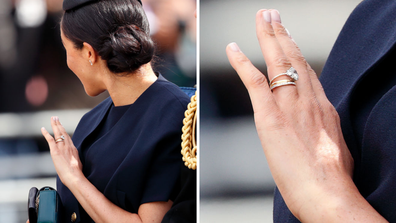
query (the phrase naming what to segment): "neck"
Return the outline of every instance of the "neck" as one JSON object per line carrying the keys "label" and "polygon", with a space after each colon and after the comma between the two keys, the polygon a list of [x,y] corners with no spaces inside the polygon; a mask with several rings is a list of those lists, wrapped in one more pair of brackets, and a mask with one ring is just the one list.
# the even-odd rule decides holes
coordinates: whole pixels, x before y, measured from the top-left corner
{"label": "neck", "polygon": [[120,106],[132,104],[139,98],[141,94],[157,80],[157,77],[153,71],[150,64],[145,64],[133,73],[116,75],[110,73],[107,77],[105,81],[106,88],[110,95],[115,106]]}

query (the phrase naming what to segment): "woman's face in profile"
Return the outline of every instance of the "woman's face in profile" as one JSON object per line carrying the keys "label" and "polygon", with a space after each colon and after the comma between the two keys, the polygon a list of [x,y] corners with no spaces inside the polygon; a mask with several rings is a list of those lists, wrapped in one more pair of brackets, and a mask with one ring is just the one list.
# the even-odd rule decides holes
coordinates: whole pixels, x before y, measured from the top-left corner
{"label": "woman's face in profile", "polygon": [[79,78],[83,85],[86,92],[89,96],[96,96],[104,90],[99,91],[95,86],[98,86],[94,83],[94,79],[89,75],[91,70],[91,66],[88,58],[84,58],[84,50],[82,50],[75,48],[73,42],[66,37],[61,30],[61,36],[62,42],[66,51],[67,59],[67,64],[70,70]]}
{"label": "woman's face in profile", "polygon": [[67,38],[66,38],[61,29],[61,39],[64,47],[66,51],[67,57],[67,64],[70,70],[71,70],[78,76],[79,76],[78,74],[79,72],[77,70],[79,66],[78,67],[78,62],[81,61],[82,58],[78,58],[79,54],[79,50],[74,47],[72,42]]}

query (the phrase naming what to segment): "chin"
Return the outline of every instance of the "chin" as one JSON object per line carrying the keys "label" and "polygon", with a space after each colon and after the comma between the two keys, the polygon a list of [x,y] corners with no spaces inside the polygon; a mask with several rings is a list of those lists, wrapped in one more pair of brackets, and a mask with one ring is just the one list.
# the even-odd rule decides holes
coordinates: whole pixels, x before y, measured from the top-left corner
{"label": "chin", "polygon": [[86,89],[85,87],[85,91],[87,95],[93,97],[97,96],[105,91],[106,90],[96,90]]}

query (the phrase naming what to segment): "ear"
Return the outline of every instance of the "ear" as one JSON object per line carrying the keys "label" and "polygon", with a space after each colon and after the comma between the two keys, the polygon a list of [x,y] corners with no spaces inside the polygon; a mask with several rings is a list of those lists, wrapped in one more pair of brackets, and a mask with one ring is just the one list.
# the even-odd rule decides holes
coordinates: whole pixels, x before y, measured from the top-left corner
{"label": "ear", "polygon": [[96,64],[94,63],[98,61],[99,54],[98,56],[98,54],[93,48],[91,45],[85,42],[83,43],[82,54],[83,58],[87,60],[87,63],[92,62],[92,64]]}

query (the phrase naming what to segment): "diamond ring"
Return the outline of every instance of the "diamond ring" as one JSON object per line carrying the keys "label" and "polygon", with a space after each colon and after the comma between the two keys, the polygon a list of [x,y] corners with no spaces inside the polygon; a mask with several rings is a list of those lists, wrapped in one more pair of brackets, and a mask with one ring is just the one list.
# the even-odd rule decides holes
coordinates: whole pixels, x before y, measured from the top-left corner
{"label": "diamond ring", "polygon": [[277,78],[281,76],[287,76],[291,78],[290,81],[293,82],[297,81],[299,78],[297,71],[296,72],[295,68],[291,67],[284,73],[282,73],[277,75],[271,79],[270,84],[271,85],[273,81]]}
{"label": "diamond ring", "polygon": [[65,139],[64,135],[62,135],[57,139],[55,141],[56,143],[60,142],[65,140]]}

